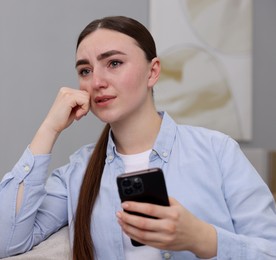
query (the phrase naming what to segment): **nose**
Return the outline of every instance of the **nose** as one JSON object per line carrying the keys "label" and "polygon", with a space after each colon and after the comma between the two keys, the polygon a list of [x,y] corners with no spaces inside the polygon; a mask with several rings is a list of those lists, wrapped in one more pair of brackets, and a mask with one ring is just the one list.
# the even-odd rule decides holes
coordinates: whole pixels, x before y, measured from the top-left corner
{"label": "nose", "polygon": [[104,88],[106,88],[108,86],[108,82],[104,71],[99,69],[94,69],[91,79],[91,87],[95,89]]}

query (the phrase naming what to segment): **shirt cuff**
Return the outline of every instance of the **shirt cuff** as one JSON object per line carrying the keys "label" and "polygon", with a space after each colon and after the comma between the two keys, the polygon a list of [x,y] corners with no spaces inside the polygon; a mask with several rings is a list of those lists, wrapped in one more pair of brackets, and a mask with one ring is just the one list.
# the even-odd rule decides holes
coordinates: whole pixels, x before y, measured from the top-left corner
{"label": "shirt cuff", "polygon": [[218,245],[217,254],[217,259],[220,260],[228,259],[243,260],[247,258],[245,258],[246,252],[246,244],[239,235],[236,234],[216,226],[214,226],[217,232]]}
{"label": "shirt cuff", "polygon": [[16,164],[12,172],[13,172],[14,177],[20,181],[18,182],[22,182],[24,179],[24,182],[34,182],[38,184],[45,183],[46,180],[48,176],[48,167],[50,163],[51,159],[51,154],[37,155],[33,155],[28,146],[19,160]]}

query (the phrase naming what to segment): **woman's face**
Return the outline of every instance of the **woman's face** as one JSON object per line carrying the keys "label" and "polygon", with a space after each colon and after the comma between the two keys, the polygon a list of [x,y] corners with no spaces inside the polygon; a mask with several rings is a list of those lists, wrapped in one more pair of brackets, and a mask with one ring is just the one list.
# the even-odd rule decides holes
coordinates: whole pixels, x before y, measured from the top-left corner
{"label": "woman's face", "polygon": [[144,107],[147,107],[148,102],[152,102],[151,89],[155,81],[151,80],[152,66],[153,62],[148,62],[145,57],[143,50],[139,47],[134,39],[124,34],[115,31],[104,29],[99,29],[86,37],[80,44],[77,50],[76,57],[76,67],[79,77],[80,89],[88,92],[91,97],[91,111],[101,120],[109,123],[118,122],[137,113],[144,111]]}

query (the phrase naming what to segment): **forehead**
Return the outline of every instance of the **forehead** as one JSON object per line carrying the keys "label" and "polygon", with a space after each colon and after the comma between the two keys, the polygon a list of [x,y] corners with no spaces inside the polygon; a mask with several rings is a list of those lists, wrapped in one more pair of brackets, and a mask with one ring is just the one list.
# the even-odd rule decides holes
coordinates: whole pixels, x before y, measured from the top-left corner
{"label": "forehead", "polygon": [[116,31],[105,29],[99,29],[85,37],[79,45],[77,51],[77,56],[84,54],[90,52],[88,53],[94,52],[92,53],[98,54],[111,50],[120,50],[126,52],[130,51],[130,52],[137,48],[141,50],[138,46],[136,40],[129,36],[125,34]]}

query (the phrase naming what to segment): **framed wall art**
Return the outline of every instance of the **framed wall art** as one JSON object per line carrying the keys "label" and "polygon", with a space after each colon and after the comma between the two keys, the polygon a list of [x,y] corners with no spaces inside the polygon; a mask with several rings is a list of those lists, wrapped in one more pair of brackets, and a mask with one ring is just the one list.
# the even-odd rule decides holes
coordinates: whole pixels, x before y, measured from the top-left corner
{"label": "framed wall art", "polygon": [[251,80],[252,46],[252,0],[241,0],[237,1],[229,0],[150,0],[150,29],[156,41],[158,55],[161,59],[162,69],[160,80],[155,89],[155,101],[158,109],[165,110],[179,123],[206,127],[224,132],[237,140],[249,141],[252,137],[252,84]]}

